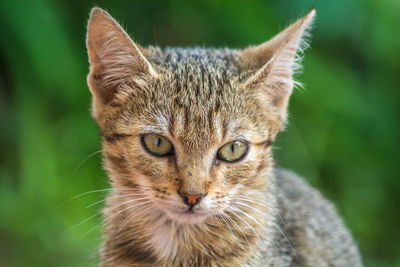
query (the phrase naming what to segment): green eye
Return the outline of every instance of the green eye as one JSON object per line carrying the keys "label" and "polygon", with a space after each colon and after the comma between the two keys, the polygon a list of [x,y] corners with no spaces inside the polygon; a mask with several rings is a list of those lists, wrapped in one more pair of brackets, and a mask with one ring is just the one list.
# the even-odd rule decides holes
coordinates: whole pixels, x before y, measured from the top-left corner
{"label": "green eye", "polygon": [[146,134],[142,136],[142,143],[145,148],[152,154],[158,156],[168,156],[172,154],[173,150],[173,146],[170,141],[166,138],[160,135],[154,134]]}
{"label": "green eye", "polygon": [[228,143],[219,149],[219,150],[217,154],[219,159],[225,161],[230,162],[234,162],[239,160],[243,158],[246,154],[248,150],[248,145],[246,142],[240,141],[235,141]]}

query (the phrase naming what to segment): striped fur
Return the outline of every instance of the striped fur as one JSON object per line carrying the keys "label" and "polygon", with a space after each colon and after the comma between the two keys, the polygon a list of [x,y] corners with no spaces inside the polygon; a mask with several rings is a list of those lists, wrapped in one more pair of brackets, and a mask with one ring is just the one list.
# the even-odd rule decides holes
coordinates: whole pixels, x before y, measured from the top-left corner
{"label": "striped fur", "polygon": [[[93,97],[93,114],[99,126],[103,144],[104,165],[109,175],[113,192],[108,196],[104,211],[106,228],[101,255],[101,266],[357,266],[361,265],[356,247],[331,205],[317,192],[295,175],[275,169],[270,146],[286,122],[286,106],[294,84],[292,77],[296,62],[295,58],[315,12],[311,12],[270,41],[260,46],[241,50],[226,49],[141,47],[135,44],[116,22],[104,11],[95,7],[89,22],[87,43],[91,68],[88,81]],[[149,154],[142,145],[140,136],[151,133],[159,134],[169,139],[174,147],[174,155],[161,158]],[[243,140],[249,143],[248,153],[242,160],[234,163],[223,162],[215,157],[219,148],[232,140]],[[188,207],[177,192],[181,190],[205,197],[187,214]]]}

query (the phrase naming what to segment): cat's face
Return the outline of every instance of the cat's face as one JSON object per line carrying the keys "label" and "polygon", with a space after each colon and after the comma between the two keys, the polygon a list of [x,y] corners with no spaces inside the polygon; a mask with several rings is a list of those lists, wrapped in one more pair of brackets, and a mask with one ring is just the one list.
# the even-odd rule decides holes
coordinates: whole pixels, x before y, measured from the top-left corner
{"label": "cat's face", "polygon": [[[105,157],[108,170],[115,174],[112,178],[117,186],[138,186],[158,209],[162,210],[173,219],[182,222],[199,222],[210,216],[223,212],[230,204],[233,198],[242,197],[253,198],[251,192],[259,190],[263,183],[259,176],[270,166],[269,156],[274,120],[253,95],[246,90],[236,77],[220,74],[212,64],[205,65],[204,59],[194,60],[198,54],[207,53],[216,60],[219,52],[214,50],[185,52],[172,50],[164,52],[175,58],[180,53],[187,53],[178,68],[164,68],[159,76],[148,79],[140,85],[128,85],[111,103],[106,112],[102,112],[98,115],[105,122],[100,122],[104,138]],[[232,54],[227,51],[224,58]]]}
{"label": "cat's face", "polygon": [[287,101],[293,85],[291,75],[294,53],[292,45],[296,47],[305,28],[304,22],[295,24],[266,44],[242,50],[188,49],[171,49],[161,50],[157,48],[144,49],[135,45],[114,20],[102,10],[93,11],[89,24],[88,43],[89,56],[92,66],[88,79],[90,88],[94,96],[94,115],[102,133],[105,165],[115,188],[128,196],[133,190],[132,199],[142,198],[152,208],[160,211],[174,221],[182,223],[198,223],[232,208],[232,204],[238,199],[242,201],[257,201],[257,194],[266,190],[268,175],[272,165],[270,145],[285,121]]}

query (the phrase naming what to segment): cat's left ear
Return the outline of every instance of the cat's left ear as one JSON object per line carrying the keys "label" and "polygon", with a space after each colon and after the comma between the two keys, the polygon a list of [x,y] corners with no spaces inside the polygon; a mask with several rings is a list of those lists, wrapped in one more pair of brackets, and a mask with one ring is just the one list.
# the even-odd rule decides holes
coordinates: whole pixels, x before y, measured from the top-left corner
{"label": "cat's left ear", "polygon": [[268,105],[273,107],[281,119],[282,123],[286,122],[288,101],[292,91],[294,83],[292,76],[298,67],[296,60],[297,54],[303,50],[307,45],[304,40],[312,23],[316,11],[313,9],[302,18],[298,20],[280,33],[270,40],[258,46],[245,49],[240,52],[242,69],[254,73],[245,81],[245,87],[253,93],[257,95],[257,98],[264,102]]}
{"label": "cat's left ear", "polygon": [[121,86],[126,82],[132,79],[139,79],[151,75],[156,75],[156,73],[151,65],[144,55],[145,50],[133,42],[132,40],[119,24],[105,11],[97,7],[92,9],[88,25],[87,40],[87,46],[90,64],[90,72],[88,78],[88,84],[96,103],[100,102],[105,103],[111,101]]}

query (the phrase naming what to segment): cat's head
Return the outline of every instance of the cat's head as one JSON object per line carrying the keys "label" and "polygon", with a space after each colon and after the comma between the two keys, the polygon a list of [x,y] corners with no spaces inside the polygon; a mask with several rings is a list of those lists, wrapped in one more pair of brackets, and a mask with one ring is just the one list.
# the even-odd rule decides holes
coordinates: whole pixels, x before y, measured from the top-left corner
{"label": "cat's head", "polygon": [[257,194],[268,189],[266,185],[272,166],[270,145],[286,122],[288,100],[294,84],[292,77],[296,62],[296,53],[303,48],[303,39],[315,13],[313,10],[271,40],[261,45],[241,50],[192,48],[188,49],[173,48],[161,49],[155,47],[143,48],[133,42],[115,20],[103,10],[96,8],[91,13],[88,29],[87,44],[91,66],[88,83],[93,96],[93,113],[102,133],[105,165],[114,187],[127,195],[133,191],[132,198],[137,198],[140,190],[140,197],[149,201],[150,205],[164,213],[175,221],[195,223],[225,211],[238,198],[244,201],[257,201]]}

